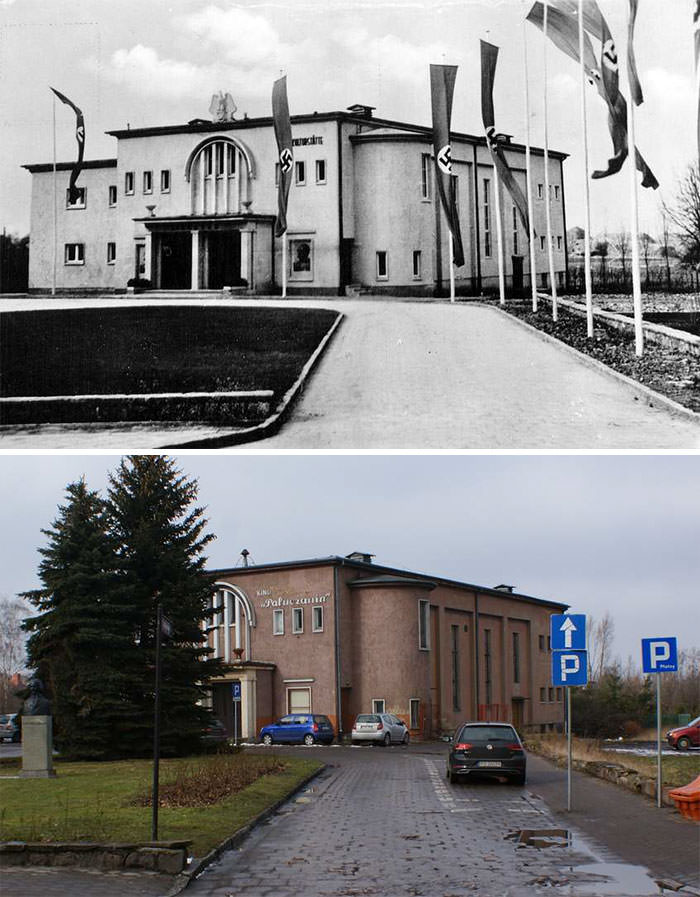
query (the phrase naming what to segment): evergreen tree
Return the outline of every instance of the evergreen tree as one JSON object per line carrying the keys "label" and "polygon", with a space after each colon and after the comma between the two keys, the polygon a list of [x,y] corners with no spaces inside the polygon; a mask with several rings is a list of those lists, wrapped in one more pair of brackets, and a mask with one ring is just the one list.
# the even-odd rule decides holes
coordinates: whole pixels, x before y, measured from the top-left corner
{"label": "evergreen tree", "polygon": [[114,735],[127,730],[139,719],[139,705],[130,698],[128,672],[136,660],[131,611],[115,568],[115,553],[103,500],[81,480],[67,486],[67,504],[58,508],[58,515],[51,528],[42,531],[48,538],[48,546],[39,549],[42,556],[39,569],[42,588],[24,594],[41,613],[25,621],[24,627],[30,634],[27,647],[29,663],[43,681],[51,699],[55,730],[62,753],[69,758],[109,758],[123,754],[120,738]]}
{"label": "evergreen tree", "polygon": [[202,628],[211,595],[211,580],[205,572],[203,551],[214,536],[204,532],[207,521],[203,517],[203,509],[195,505],[198,489],[196,482],[188,481],[169,459],[163,456],[128,456],[110,478],[107,506],[111,533],[116,542],[117,560],[122,584],[128,592],[135,620],[134,638],[139,647],[138,662],[131,671],[134,686],[129,699],[141,703],[142,723],[125,734],[130,755],[148,755],[151,750],[154,691],[156,609],[159,601],[171,627],[170,633],[162,638],[161,723],[162,753],[184,753],[196,747],[210,714],[200,703],[208,679],[219,670],[219,662],[208,658],[209,653]]}

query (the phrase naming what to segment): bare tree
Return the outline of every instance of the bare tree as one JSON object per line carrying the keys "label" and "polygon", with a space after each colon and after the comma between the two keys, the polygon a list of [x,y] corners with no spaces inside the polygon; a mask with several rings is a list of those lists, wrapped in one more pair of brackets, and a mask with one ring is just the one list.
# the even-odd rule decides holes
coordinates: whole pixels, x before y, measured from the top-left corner
{"label": "bare tree", "polygon": [[26,662],[25,647],[25,634],[22,629],[22,622],[30,613],[28,607],[21,599],[7,596],[0,596],[0,712],[8,712],[12,691],[11,678],[24,670]]}
{"label": "bare tree", "polygon": [[666,214],[678,230],[684,249],[684,261],[691,264],[700,264],[700,162],[689,165],[679,182],[674,200],[668,203],[664,203],[664,210]]}
{"label": "bare tree", "polygon": [[587,635],[589,679],[593,681],[599,681],[602,675],[611,664],[612,660],[612,648],[614,637],[614,621],[608,611],[599,621],[592,616],[587,616]]}
{"label": "bare tree", "polygon": [[612,237],[612,245],[614,250],[619,253],[622,271],[622,283],[623,291],[626,287],[627,279],[627,261],[631,253],[631,238],[628,232],[623,230]]}
{"label": "bare tree", "polygon": [[652,236],[645,232],[640,234],[640,245],[645,267],[645,285],[648,289],[650,280],[649,273],[649,261],[652,254],[656,242]]}
{"label": "bare tree", "polygon": [[666,276],[666,287],[669,292],[671,289],[671,275],[670,258],[673,251],[673,248],[670,242],[670,233],[668,213],[662,203],[662,230],[660,242],[661,246],[661,252],[665,260]]}

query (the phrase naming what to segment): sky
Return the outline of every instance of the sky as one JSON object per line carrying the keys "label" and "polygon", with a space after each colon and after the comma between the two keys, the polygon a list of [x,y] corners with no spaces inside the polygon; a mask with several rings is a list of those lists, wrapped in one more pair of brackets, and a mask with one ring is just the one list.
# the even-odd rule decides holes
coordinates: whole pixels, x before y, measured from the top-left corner
{"label": "sky", "polygon": [[[501,47],[494,94],[497,129],[525,142],[522,16],[531,0],[161,0],[0,0],[0,123],[2,127],[2,164],[0,168],[0,227],[24,235],[29,229],[30,175],[20,165],[52,160],[52,85],[72,99],[86,114],[86,159],[115,157],[116,141],[103,133],[110,129],[184,123],[195,117],[207,117],[211,95],[220,89],[231,92],[240,112],[254,117],[269,115],[272,83],[282,71],[287,75],[291,114],[338,110],[357,102],[376,107],[378,116],[424,125],[430,124],[428,64],[443,63],[459,65],[453,108],[453,129],[481,134],[479,38],[485,38]],[[672,199],[679,175],[696,159],[697,89],[695,85],[692,28],[693,0],[640,0],[635,47],[646,103],[637,111],[637,143],[662,185],[660,191],[640,191],[640,226],[652,234],[660,234],[660,198]],[[565,168],[568,226],[583,224],[583,186],[579,100],[580,83],[577,65],[551,45],[547,53],[550,147],[571,154]],[[592,232],[629,230],[629,175],[627,164],[619,175],[591,183]],[[527,25],[532,142],[543,143],[543,37],[533,26]],[[603,167],[611,154],[606,109],[591,87],[588,92],[591,168]],[[73,111],[57,104],[57,153],[59,161],[71,161],[75,155]],[[625,57],[627,0],[600,0],[623,61]]]}
{"label": "sky", "polygon": [[[569,604],[571,611],[600,618],[609,610],[615,625],[613,652],[625,664],[629,656],[639,665],[641,638],[677,636],[679,649],[700,648],[697,607],[700,588],[700,455],[566,455],[250,455],[172,454],[181,471],[198,481],[209,529],[217,538],[207,549],[209,570],[236,566],[245,547],[256,564],[365,552],[376,554],[375,563],[490,587],[502,583],[513,584],[519,593]],[[104,492],[108,473],[118,468],[119,455],[11,455],[0,455],[0,532],[0,597],[37,587],[38,548],[47,542],[40,529],[49,527],[65,499],[65,486],[84,475],[90,488]]]}

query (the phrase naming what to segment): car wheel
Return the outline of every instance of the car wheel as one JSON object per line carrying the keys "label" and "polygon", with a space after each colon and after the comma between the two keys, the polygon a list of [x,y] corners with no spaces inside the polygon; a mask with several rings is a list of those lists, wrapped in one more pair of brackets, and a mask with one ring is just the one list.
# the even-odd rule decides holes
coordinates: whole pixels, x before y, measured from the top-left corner
{"label": "car wheel", "polygon": [[410,737],[408,732],[407,731],[404,735],[402,743],[404,744],[402,745],[408,745],[409,743]]}
{"label": "car wheel", "polygon": [[677,744],[677,749],[684,751],[690,748],[690,739],[684,736],[678,739]]}
{"label": "car wheel", "polygon": [[272,736],[268,733],[266,733],[261,739],[263,744],[270,746],[273,742]]}
{"label": "car wheel", "polygon": [[387,733],[384,737],[383,741],[382,743],[384,747],[388,747],[391,743],[391,737],[389,733]]}
{"label": "car wheel", "polygon": [[315,742],[314,736],[310,734],[306,734],[303,739],[303,743],[307,746],[312,746]]}

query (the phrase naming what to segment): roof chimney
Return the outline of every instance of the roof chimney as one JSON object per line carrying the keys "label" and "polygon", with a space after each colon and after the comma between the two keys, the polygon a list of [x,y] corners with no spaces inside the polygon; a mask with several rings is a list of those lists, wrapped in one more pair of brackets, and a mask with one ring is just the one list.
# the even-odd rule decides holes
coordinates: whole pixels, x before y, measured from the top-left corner
{"label": "roof chimney", "polygon": [[242,563],[243,567],[248,567],[249,565],[248,560],[250,552],[246,549],[241,550]]}
{"label": "roof chimney", "polygon": [[353,115],[365,118],[373,118],[373,112],[376,107],[362,104],[353,104],[346,109]]}
{"label": "roof chimney", "polygon": [[368,553],[355,551],[345,556],[350,560],[361,562],[368,564],[372,564],[372,559],[376,555]]}
{"label": "roof chimney", "polygon": [[509,593],[513,593],[515,586],[506,584],[500,584],[493,587],[496,591],[497,590]]}

